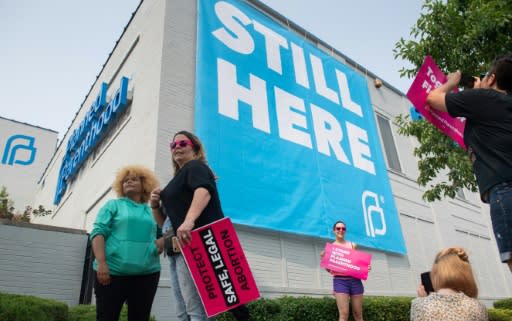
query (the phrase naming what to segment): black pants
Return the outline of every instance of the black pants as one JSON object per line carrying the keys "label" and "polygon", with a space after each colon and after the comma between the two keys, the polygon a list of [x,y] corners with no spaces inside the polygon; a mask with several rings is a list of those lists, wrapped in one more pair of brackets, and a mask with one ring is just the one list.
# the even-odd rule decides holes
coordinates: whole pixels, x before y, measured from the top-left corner
{"label": "black pants", "polygon": [[156,293],[160,275],[160,271],[155,273],[146,275],[122,276],[110,276],[111,280],[109,285],[103,286],[99,282],[96,275],[94,285],[96,299],[96,317],[97,321],[118,321],[123,304],[126,302],[128,306],[128,321],[149,321],[152,304]]}

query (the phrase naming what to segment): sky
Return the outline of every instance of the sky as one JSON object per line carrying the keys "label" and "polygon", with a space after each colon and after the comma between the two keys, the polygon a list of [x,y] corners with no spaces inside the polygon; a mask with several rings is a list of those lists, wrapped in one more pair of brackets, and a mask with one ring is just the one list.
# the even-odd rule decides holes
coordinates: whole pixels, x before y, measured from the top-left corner
{"label": "sky", "polygon": [[[58,0],[37,1],[33,0],[0,0],[0,104],[0,116],[59,132],[60,140],[68,128],[125,27],[140,1],[136,0],[96,0],[80,1]],[[404,93],[408,90],[413,80],[399,77],[399,69],[410,64],[394,59],[392,50],[401,37],[409,39],[410,30],[420,16],[423,0],[395,0],[391,2],[372,0],[263,0],[262,2],[319,38]]]}

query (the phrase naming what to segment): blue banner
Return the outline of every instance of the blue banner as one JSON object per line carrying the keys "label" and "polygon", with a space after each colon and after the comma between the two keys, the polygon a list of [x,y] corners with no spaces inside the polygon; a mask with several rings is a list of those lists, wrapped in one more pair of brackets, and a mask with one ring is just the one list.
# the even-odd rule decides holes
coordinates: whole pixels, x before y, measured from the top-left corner
{"label": "blue banner", "polygon": [[347,239],[368,247],[405,254],[406,250],[381,148],[366,81],[364,77],[249,5],[239,1],[198,1],[198,16],[195,112],[195,130],[204,143],[209,163],[218,177],[218,184],[224,212],[236,223],[311,236],[333,238],[332,226],[336,220],[343,220],[347,226]]}

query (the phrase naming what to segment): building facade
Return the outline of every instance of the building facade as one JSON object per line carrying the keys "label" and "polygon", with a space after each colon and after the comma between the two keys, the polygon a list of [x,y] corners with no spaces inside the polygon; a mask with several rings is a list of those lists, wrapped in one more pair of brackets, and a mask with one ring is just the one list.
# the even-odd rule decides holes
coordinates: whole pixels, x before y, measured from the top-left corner
{"label": "building facade", "polygon": [[5,118],[0,117],[0,151],[1,155],[0,172],[0,187],[6,187],[9,197],[12,201],[13,199],[15,210],[23,212],[26,206],[34,207],[34,197],[41,175],[45,169],[55,151],[57,144],[57,132],[52,130]]}
{"label": "building facade", "polygon": [[[421,273],[430,269],[435,254],[443,247],[457,245],[467,248],[478,280],[481,300],[486,303],[512,295],[512,277],[499,258],[486,205],[481,203],[477,194],[462,190],[456,199],[426,204],[421,198],[423,191],[414,180],[418,175],[417,162],[412,153],[416,140],[398,135],[394,117],[409,112],[410,103],[404,94],[384,82],[383,86],[375,86],[375,75],[270,8],[255,0],[198,1],[180,0],[146,0],[141,3],[112,52],[43,175],[35,200],[53,211],[52,217],[36,218],[37,223],[90,230],[98,211],[107,200],[115,197],[110,187],[117,169],[127,164],[142,164],[154,169],[163,187],[173,176],[169,143],[175,132],[184,129],[196,131],[205,144],[210,165],[217,175],[224,210],[234,221],[260,291],[265,298],[286,295],[324,296],[331,294],[331,276],[319,267],[319,254],[332,236],[330,231],[335,219],[346,220],[350,238],[360,245],[360,249],[373,255],[372,270],[365,286],[367,295],[415,296]],[[173,317],[168,270],[163,258],[163,272],[153,311],[159,319]],[[366,196],[374,196],[372,204],[365,204]]]}

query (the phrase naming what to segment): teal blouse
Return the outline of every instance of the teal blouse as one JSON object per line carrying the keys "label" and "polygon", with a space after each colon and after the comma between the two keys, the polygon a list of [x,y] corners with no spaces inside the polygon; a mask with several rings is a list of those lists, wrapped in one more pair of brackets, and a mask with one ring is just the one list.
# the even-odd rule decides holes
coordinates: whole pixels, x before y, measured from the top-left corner
{"label": "teal blouse", "polygon": [[[151,210],[147,204],[136,203],[128,198],[123,197],[115,200],[110,200],[100,209],[90,235],[91,241],[98,235],[103,235],[105,242],[105,255],[110,274],[122,276],[127,275],[141,275],[154,273],[160,271],[160,261],[158,252],[155,242],[157,235],[157,225],[152,215]],[[93,263],[93,269],[97,270],[96,258]]]}

